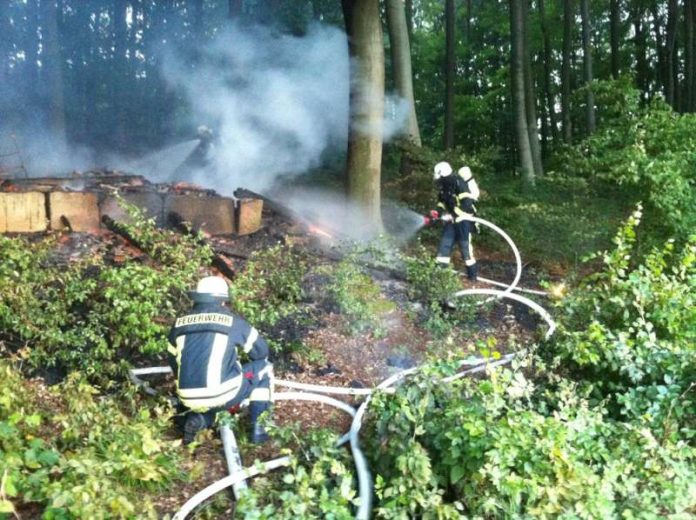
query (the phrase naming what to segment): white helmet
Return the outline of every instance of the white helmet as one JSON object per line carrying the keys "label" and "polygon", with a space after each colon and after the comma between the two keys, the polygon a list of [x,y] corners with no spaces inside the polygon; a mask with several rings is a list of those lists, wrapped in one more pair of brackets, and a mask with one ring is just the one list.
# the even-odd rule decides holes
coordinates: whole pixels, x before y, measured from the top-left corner
{"label": "white helmet", "polygon": [[223,302],[229,300],[229,288],[227,283],[222,277],[216,276],[209,276],[201,279],[198,283],[195,291],[188,293],[194,302],[201,303]]}
{"label": "white helmet", "polygon": [[473,176],[471,169],[467,166],[463,166],[458,170],[458,174],[466,181],[470,180]]}
{"label": "white helmet", "polygon": [[434,170],[434,179],[437,180],[443,177],[449,176],[452,172],[452,168],[448,162],[443,161],[435,165]]}

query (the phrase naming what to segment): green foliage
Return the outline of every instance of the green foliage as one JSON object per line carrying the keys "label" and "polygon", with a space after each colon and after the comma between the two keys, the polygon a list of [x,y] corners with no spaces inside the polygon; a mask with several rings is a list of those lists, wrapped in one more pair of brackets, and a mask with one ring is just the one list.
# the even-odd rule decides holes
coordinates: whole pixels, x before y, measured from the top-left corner
{"label": "green foliage", "polygon": [[671,239],[660,249],[655,249],[646,256],[641,264],[636,265],[632,256],[636,240],[636,228],[642,215],[639,208],[617,234],[614,251],[601,253],[604,270],[589,277],[559,305],[564,315],[558,340],[549,345],[549,351],[571,370],[576,367],[601,395],[617,399],[624,414],[644,421],[656,431],[673,434],[684,428],[681,434],[691,439],[696,432],[693,419],[696,408],[692,393],[695,378],[696,351],[696,235],[691,236],[680,251]]}
{"label": "green foliage", "polygon": [[243,273],[236,277],[230,288],[231,305],[235,311],[239,313],[252,323],[258,326],[275,324],[280,318],[291,314],[297,310],[297,303],[303,298],[302,280],[306,272],[306,261],[300,253],[288,247],[278,245],[255,253],[247,264]]}
{"label": "green foliage", "polygon": [[599,193],[607,184],[623,186],[624,191],[628,190],[633,200],[641,200],[645,202],[655,237],[662,237],[666,234],[673,234],[680,239],[686,238],[696,224],[696,156],[693,152],[696,146],[696,116],[692,114],[676,114],[662,101],[656,100],[643,109],[638,106],[639,93],[627,81],[597,82],[598,104],[609,107],[606,112],[610,115],[597,132],[577,145],[563,152],[558,159],[569,172],[589,178]]}
{"label": "green foliage", "polygon": [[[64,383],[50,391],[23,380],[18,371],[4,361],[0,366],[0,462],[2,485],[0,496],[0,513],[16,511],[22,504],[35,503],[44,509],[43,518],[51,519],[132,517],[157,518],[158,514],[153,503],[153,494],[171,485],[182,476],[177,468],[180,461],[176,451],[180,441],[167,440],[163,437],[173,413],[169,408],[161,406],[150,409],[132,401],[133,396],[104,397],[81,376],[74,374]],[[127,413],[122,407],[123,397],[132,405]]]}
{"label": "green foliage", "polygon": [[280,439],[284,445],[295,445],[289,468],[282,470],[282,481],[269,482],[266,478],[256,479],[253,486],[242,496],[236,507],[236,513],[246,519],[256,520],[275,519],[345,519],[354,518],[353,501],[355,497],[355,484],[351,469],[353,464],[348,451],[343,447],[336,446],[337,438],[335,434],[326,430],[304,430],[298,425],[273,429],[273,436]]}
{"label": "green foliage", "polygon": [[169,322],[186,303],[185,292],[193,283],[199,271],[210,259],[211,252],[194,239],[156,228],[153,220],[145,219],[138,209],[127,206],[133,223],[124,226],[154,262],[107,266],[101,257],[85,258],[65,266],[52,263],[50,253],[55,240],[50,237],[34,243],[21,238],[0,237],[0,289],[4,296],[0,304],[0,327],[7,338],[17,347],[27,346],[22,353],[33,367],[61,366],[65,368],[82,370],[91,377],[106,382],[119,368],[128,353],[154,353],[166,350],[166,335]]}
{"label": "green foliage", "polygon": [[436,262],[433,255],[422,246],[416,250],[414,255],[405,257],[406,273],[411,297],[425,304],[440,303],[462,288],[457,272]]}
{"label": "green foliage", "polygon": [[[517,367],[516,371],[506,369],[490,371],[488,380],[463,379],[445,386],[436,382],[444,372],[427,372],[414,383],[401,387],[395,395],[379,394],[373,402],[373,420],[368,435],[376,478],[378,503],[377,518],[533,517],[538,518],[576,517],[585,518],[638,517],[659,511],[663,514],[686,514],[696,503],[695,470],[696,452],[682,443],[661,442],[637,425],[618,423],[610,419],[601,407],[592,407],[578,395],[572,383],[556,379],[553,395],[541,389]],[[553,413],[548,409],[547,401],[553,404]]]}
{"label": "green foliage", "polygon": [[365,273],[359,259],[359,253],[346,256],[335,268],[327,270],[331,280],[326,287],[329,298],[338,308],[344,316],[347,328],[352,334],[367,330],[380,334],[379,326],[381,317],[394,309],[394,304],[382,296],[380,288],[372,278]]}

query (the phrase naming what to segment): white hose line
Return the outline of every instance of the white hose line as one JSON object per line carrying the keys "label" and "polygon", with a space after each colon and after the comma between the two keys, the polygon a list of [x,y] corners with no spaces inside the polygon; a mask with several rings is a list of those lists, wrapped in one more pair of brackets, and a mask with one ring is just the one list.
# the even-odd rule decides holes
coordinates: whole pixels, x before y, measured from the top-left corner
{"label": "white hose line", "polygon": [[129,369],[129,377],[132,383],[141,388],[146,393],[149,395],[154,396],[158,395],[158,392],[150,386],[148,382],[137,376],[141,375],[162,374],[168,374],[173,372],[170,366],[161,366],[159,367],[155,367],[137,368]]}
{"label": "white hose line", "polygon": [[508,293],[513,291],[517,286],[521,277],[522,271],[522,266],[521,257],[518,249],[515,244],[507,233],[494,224],[481,218],[468,215],[464,217],[467,220],[480,223],[492,229],[505,239],[510,246],[514,254],[516,263],[516,273],[512,283],[508,285],[506,290],[503,292]]}
{"label": "white hose line", "polygon": [[[350,433],[350,439],[351,449],[354,459],[358,478],[359,490],[358,500],[359,500],[358,510],[355,518],[359,520],[369,520],[372,498],[372,478],[364,455],[360,448],[359,437],[359,432],[362,426],[362,420],[372,396],[371,394],[359,407],[351,425]],[[376,391],[381,390],[390,386],[396,382],[417,371],[421,367],[413,367],[393,375],[378,385],[374,390]]]}
{"label": "white hose line", "polygon": [[[549,296],[549,293],[545,291],[536,290],[518,287],[514,287],[514,291],[518,292],[522,292],[532,294],[543,296]],[[477,280],[479,281],[493,285],[506,288],[510,286],[504,283],[493,280],[479,276],[478,275]]]}
{"label": "white hose line", "polygon": [[183,520],[200,504],[217,493],[228,487],[236,485],[248,479],[257,475],[266,473],[272,470],[289,465],[291,460],[290,456],[284,456],[240,471],[215,482],[197,493],[186,502],[173,517],[173,520]]}
{"label": "white hose line", "polygon": [[523,296],[514,293],[510,293],[493,289],[468,289],[459,291],[452,296],[459,297],[469,295],[489,295],[507,298],[523,303],[539,313],[549,326],[549,329],[546,333],[545,338],[548,339],[553,333],[557,327],[555,322],[547,311],[537,303]]}
{"label": "white hose line", "polygon": [[[248,479],[259,474],[266,473],[277,468],[289,465],[291,457],[285,456],[263,463],[259,466],[252,467],[239,471],[213,483],[189,499],[174,516],[172,520],[183,520],[200,504],[215,494],[230,486],[236,486]],[[356,415],[356,410],[348,404],[324,395],[299,392],[281,392],[273,394],[274,400],[295,400],[314,401],[333,406],[344,411],[352,416]],[[348,441],[348,433],[338,440],[337,445],[341,445]]]}
{"label": "white hose line", "polygon": [[346,395],[370,395],[373,390],[365,388],[350,388],[330,386],[319,385],[303,383],[288,380],[274,379],[274,386],[283,386],[283,387],[322,393]]}
{"label": "white hose line", "polygon": [[448,377],[442,379],[441,382],[445,382],[448,383],[466,376],[484,371],[488,369],[509,364],[516,357],[518,353],[515,353],[506,355],[495,361],[485,363],[480,365],[463,371]]}

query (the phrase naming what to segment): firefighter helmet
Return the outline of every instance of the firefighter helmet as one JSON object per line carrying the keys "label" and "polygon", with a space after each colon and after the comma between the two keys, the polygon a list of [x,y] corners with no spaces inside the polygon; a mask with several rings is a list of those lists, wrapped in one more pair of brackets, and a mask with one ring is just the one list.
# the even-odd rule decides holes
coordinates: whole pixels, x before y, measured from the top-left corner
{"label": "firefighter helmet", "polygon": [[199,280],[195,291],[188,293],[194,302],[201,303],[223,302],[229,300],[229,288],[227,283],[222,277],[216,276],[209,276]]}
{"label": "firefighter helmet", "polygon": [[440,178],[449,176],[452,172],[452,168],[448,162],[443,161],[435,165],[434,170],[434,179],[439,180]]}

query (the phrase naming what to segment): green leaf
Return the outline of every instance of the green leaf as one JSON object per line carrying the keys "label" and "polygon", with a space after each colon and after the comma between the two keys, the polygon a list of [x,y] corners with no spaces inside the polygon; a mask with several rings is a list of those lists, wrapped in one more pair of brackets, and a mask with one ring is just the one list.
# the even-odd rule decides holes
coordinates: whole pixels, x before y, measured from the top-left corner
{"label": "green leaf", "polygon": [[15,509],[13,505],[10,501],[2,499],[0,499],[0,514],[7,513],[5,514],[15,513]]}
{"label": "green leaf", "polygon": [[464,475],[466,471],[465,466],[461,465],[456,465],[451,468],[450,473],[450,481],[454,484],[458,482]]}

